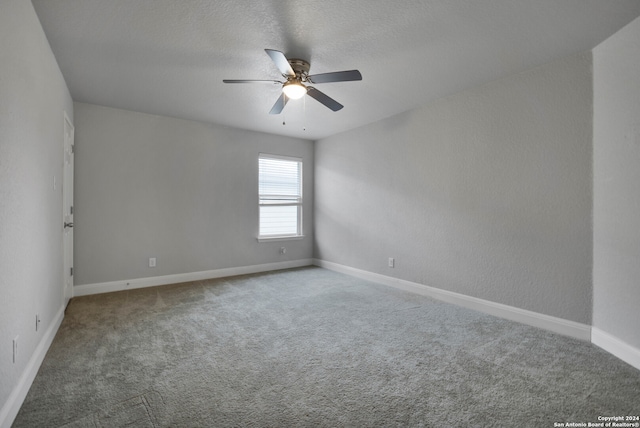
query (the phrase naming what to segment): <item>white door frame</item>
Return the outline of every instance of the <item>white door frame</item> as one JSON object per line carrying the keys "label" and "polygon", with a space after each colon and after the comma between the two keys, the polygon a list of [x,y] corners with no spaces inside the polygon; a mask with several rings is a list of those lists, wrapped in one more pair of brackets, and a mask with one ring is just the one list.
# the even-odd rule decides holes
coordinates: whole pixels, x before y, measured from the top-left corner
{"label": "white door frame", "polygon": [[73,295],[73,228],[73,197],[74,157],[74,127],[66,112],[64,112],[64,128],[63,161],[62,198],[63,211],[62,215],[63,223],[63,295],[65,307]]}

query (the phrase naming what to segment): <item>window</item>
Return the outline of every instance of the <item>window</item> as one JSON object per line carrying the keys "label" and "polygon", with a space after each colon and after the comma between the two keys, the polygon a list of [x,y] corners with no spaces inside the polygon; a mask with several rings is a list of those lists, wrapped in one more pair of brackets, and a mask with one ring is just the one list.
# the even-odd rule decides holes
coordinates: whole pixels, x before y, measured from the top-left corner
{"label": "window", "polygon": [[302,237],[302,160],[297,158],[260,154],[259,163],[259,239],[266,239]]}

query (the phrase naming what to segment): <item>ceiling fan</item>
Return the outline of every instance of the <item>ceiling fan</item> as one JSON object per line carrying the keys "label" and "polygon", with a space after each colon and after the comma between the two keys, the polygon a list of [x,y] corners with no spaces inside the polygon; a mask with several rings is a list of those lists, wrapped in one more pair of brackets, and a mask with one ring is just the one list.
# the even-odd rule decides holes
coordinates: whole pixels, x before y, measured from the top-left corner
{"label": "ceiling fan", "polygon": [[287,81],[271,80],[232,80],[226,79],[222,81],[225,83],[265,83],[278,84],[282,85],[282,94],[273,106],[269,113],[272,114],[277,114],[281,113],[289,99],[298,99],[305,95],[308,95],[335,112],[343,108],[344,106],[322,92],[307,84],[314,84],[349,81],[357,81],[362,80],[361,73],[357,70],[352,70],[309,75],[310,63],[300,59],[287,59],[285,55],[280,51],[269,49],[265,49],[266,52]]}

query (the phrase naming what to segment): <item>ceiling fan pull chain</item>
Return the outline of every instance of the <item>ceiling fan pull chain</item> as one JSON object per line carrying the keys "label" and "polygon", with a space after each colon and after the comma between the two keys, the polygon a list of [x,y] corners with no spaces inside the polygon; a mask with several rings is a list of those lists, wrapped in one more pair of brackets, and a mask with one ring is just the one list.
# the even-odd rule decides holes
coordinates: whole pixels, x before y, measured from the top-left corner
{"label": "ceiling fan pull chain", "polygon": [[303,131],[306,131],[306,97],[303,97]]}

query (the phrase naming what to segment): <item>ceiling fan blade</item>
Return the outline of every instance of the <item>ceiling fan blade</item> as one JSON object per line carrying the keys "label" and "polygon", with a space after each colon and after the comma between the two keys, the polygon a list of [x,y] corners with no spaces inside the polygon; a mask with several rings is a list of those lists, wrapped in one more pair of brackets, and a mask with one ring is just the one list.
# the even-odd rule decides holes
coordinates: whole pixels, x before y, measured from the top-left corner
{"label": "ceiling fan blade", "polygon": [[347,70],[349,71],[332,72],[319,74],[308,76],[308,78],[313,84],[335,82],[350,81],[357,81],[362,80],[362,74],[357,70]]}
{"label": "ceiling fan blade", "polygon": [[312,87],[308,87],[307,91],[307,95],[308,95],[315,99],[330,109],[335,112],[343,108],[344,106],[322,92]]}
{"label": "ceiling fan blade", "polygon": [[289,99],[283,92],[281,95],[273,106],[269,113],[270,114],[280,114],[285,106]]}
{"label": "ceiling fan blade", "polygon": [[225,79],[224,78],[223,83],[269,83],[278,84],[282,84],[284,83],[276,80],[254,80],[234,79]]}
{"label": "ceiling fan blade", "polygon": [[270,57],[282,74],[286,76],[295,76],[295,72],[289,63],[286,57],[282,52],[275,50],[269,49],[265,49],[265,51]]}

